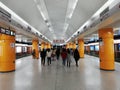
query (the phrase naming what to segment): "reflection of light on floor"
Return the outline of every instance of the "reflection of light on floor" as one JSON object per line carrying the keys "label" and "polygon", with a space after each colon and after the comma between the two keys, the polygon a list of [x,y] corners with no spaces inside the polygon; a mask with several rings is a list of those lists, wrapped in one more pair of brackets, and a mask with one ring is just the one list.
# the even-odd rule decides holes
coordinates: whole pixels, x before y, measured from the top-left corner
{"label": "reflection of light on floor", "polygon": [[[30,87],[32,83],[31,80],[25,79],[24,81],[23,79],[19,80],[19,83],[17,78],[15,81],[15,88],[20,87]],[[24,82],[26,83],[23,83]]]}
{"label": "reflection of light on floor", "polygon": [[16,65],[21,65],[22,61],[22,59],[21,61],[20,59],[16,61]]}
{"label": "reflection of light on floor", "polygon": [[38,62],[39,64],[39,72],[43,71],[42,70],[42,68],[41,57]]}

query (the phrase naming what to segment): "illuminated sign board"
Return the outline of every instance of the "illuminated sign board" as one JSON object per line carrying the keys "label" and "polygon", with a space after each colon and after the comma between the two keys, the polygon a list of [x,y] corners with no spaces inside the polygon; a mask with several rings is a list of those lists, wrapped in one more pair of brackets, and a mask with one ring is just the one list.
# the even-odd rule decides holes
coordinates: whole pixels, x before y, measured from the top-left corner
{"label": "illuminated sign board", "polygon": [[53,40],[53,43],[64,43],[66,41],[62,40]]}
{"label": "illuminated sign board", "polygon": [[5,34],[10,35],[11,35],[11,31],[9,30],[5,30]]}
{"label": "illuminated sign board", "polygon": [[0,28],[0,33],[5,34],[5,29],[4,28]]}
{"label": "illuminated sign board", "polygon": [[7,29],[0,27],[0,33],[3,34],[14,36],[15,36],[15,32],[8,29]]}

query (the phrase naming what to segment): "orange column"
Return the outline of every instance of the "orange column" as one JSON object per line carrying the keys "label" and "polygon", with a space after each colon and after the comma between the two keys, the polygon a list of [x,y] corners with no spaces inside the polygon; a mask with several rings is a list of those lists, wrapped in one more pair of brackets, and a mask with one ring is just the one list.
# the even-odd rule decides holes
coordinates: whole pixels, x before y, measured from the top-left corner
{"label": "orange column", "polygon": [[38,39],[33,39],[32,42],[32,50],[36,49],[35,50],[35,59],[39,59],[39,43]]}
{"label": "orange column", "polygon": [[72,48],[72,44],[70,42],[69,44],[69,48]]}
{"label": "orange column", "polygon": [[69,43],[66,44],[66,49],[70,48],[69,47]]}
{"label": "orange column", "polygon": [[76,43],[73,43],[73,49],[76,49]]}
{"label": "orange column", "polygon": [[15,50],[15,36],[12,36],[4,34],[0,34],[0,72],[5,72],[14,71],[15,69],[15,61],[16,57]]}
{"label": "orange column", "polygon": [[44,42],[42,42],[41,45],[41,52],[43,50],[45,45],[44,46]]}
{"label": "orange column", "polygon": [[47,49],[47,43],[45,43],[44,48]]}
{"label": "orange column", "polygon": [[79,53],[81,58],[84,58],[84,41],[85,40],[82,39],[78,40],[79,49]]}
{"label": "orange column", "polygon": [[71,47],[73,50],[74,46],[74,43],[71,43]]}
{"label": "orange column", "polygon": [[48,43],[48,49],[51,49],[51,45],[52,44]]}
{"label": "orange column", "polygon": [[99,47],[100,49],[99,50],[100,64],[100,69],[107,70],[114,70],[115,69],[114,60],[114,46],[113,33],[113,29],[111,28],[103,28],[105,29],[100,29],[99,32],[99,36],[100,40]]}

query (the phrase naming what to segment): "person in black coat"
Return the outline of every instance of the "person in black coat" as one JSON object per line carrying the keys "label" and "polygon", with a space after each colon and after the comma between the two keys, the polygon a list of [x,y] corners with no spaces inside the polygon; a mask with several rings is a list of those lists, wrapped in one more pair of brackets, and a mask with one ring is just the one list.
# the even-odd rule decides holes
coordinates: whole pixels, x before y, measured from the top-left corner
{"label": "person in black coat", "polygon": [[60,53],[60,49],[58,48],[56,51],[57,60],[59,60]]}
{"label": "person in black coat", "polygon": [[41,61],[44,66],[45,64],[46,51],[47,50],[43,49],[40,54],[41,57]]}
{"label": "person in black coat", "polygon": [[76,64],[77,68],[78,66],[78,61],[80,57],[79,53],[77,49],[75,49],[74,53],[74,57]]}
{"label": "person in black coat", "polygon": [[35,49],[33,49],[32,54],[34,60],[36,57]]}

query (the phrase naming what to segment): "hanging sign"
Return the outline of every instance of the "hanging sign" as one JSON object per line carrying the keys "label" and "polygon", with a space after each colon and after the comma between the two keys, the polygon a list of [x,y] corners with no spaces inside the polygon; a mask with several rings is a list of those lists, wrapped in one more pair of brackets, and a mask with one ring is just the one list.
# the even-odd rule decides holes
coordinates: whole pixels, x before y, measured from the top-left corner
{"label": "hanging sign", "polygon": [[0,7],[0,18],[8,22],[12,21],[11,20],[11,14],[7,12],[7,11]]}

